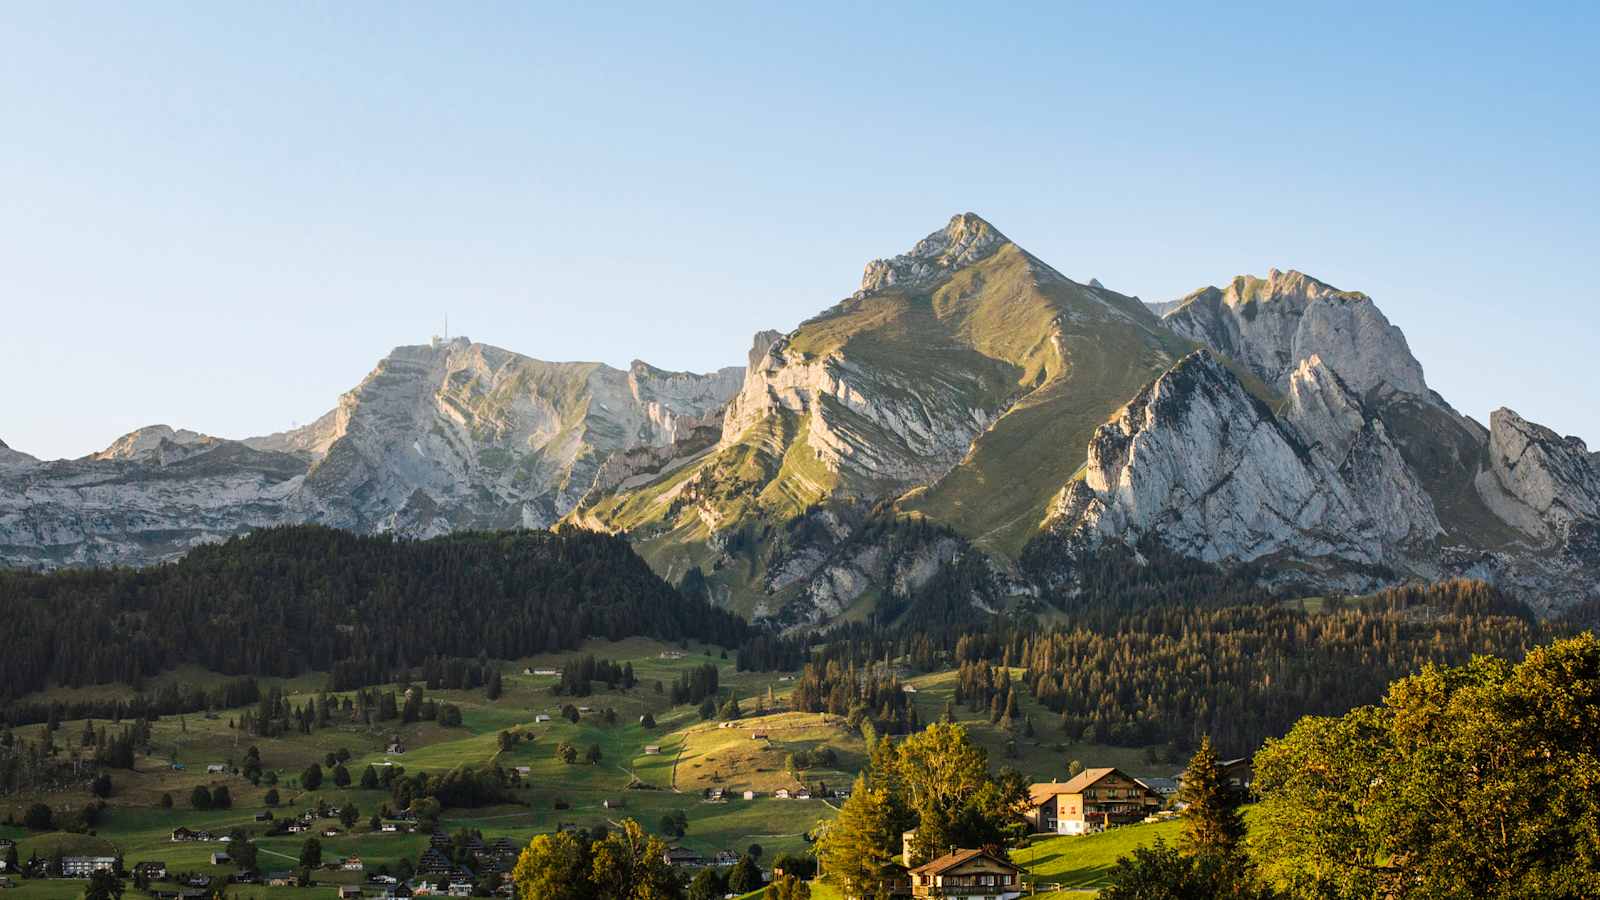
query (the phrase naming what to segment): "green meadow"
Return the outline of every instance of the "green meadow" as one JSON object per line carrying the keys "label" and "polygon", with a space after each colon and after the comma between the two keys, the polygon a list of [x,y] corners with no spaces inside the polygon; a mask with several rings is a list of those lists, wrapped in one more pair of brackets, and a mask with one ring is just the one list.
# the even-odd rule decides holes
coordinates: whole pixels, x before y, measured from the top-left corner
{"label": "green meadow", "polygon": [[[256,837],[261,872],[294,867],[307,833],[263,837],[266,783],[256,786],[236,774],[206,774],[207,764],[237,764],[254,744],[281,797],[275,815],[296,814],[324,801],[331,806],[357,805],[361,819],[350,831],[331,818],[314,825],[326,861],[358,855],[370,870],[416,856],[427,845],[427,835],[369,832],[367,819],[391,801],[388,791],[335,787],[330,772],[316,792],[302,788],[301,771],[333,751],[349,750],[348,769],[356,785],[367,765],[395,764],[412,773],[488,763],[527,771],[508,804],[443,811],[441,829],[480,829],[488,841],[505,836],[519,843],[566,826],[612,826],[629,817],[656,833],[664,816],[682,811],[689,827],[675,842],[707,853],[761,844],[766,858],[806,851],[816,828],[837,813],[830,800],[776,800],[773,791],[814,785],[847,786],[865,763],[866,743],[837,716],[787,711],[782,702],[791,684],[778,673],[740,673],[720,648],[630,639],[591,642],[577,652],[539,656],[504,663],[502,696],[490,702],[481,691],[427,691],[428,698],[460,707],[463,724],[449,729],[434,722],[341,722],[304,734],[258,739],[235,728],[241,710],[164,717],[152,727],[152,752],[137,759],[134,771],[113,770],[113,793],[93,833],[28,832],[17,826],[0,826],[0,835],[19,841],[19,855],[121,854],[127,865],[158,859],[175,871],[227,876],[234,867],[211,865],[209,857],[227,844],[170,841],[175,827],[222,832],[238,826]],[[1068,761],[1121,766],[1137,774],[1169,774],[1176,767],[1136,750],[1063,743],[1051,714],[1020,694],[1021,711],[1033,719],[1035,736],[1009,735],[988,722],[987,712],[953,711],[998,764],[1015,767],[1036,781],[1065,776]],[[1154,840],[1165,826],[1142,827],[1089,838],[1050,838],[1025,850],[1043,880],[1087,887],[1132,842]],[[729,727],[701,721],[693,706],[670,706],[670,685],[681,673],[710,661],[718,665],[723,694],[738,696],[746,716]],[[600,682],[588,698],[555,696],[555,677],[528,672],[561,666],[583,653],[632,664],[638,683],[632,690],[609,690]],[[234,897],[331,898],[335,884],[360,882],[361,872],[320,871],[317,888],[297,889],[246,885],[228,889]],[[924,723],[940,716],[954,691],[955,672],[910,677],[917,713]],[[18,822],[30,803],[47,802],[64,821],[92,798],[84,788],[0,799],[0,814]],[[78,896],[82,880],[22,880],[6,896],[21,899]],[[229,810],[190,809],[189,797],[196,785],[227,785],[234,802]],[[835,754],[832,766],[795,773],[788,769],[789,754],[825,747]],[[319,675],[278,682],[298,705],[313,699],[324,682]],[[601,749],[599,763],[565,764],[555,754],[560,742]],[[54,740],[70,756],[85,724],[64,721]],[[163,677],[203,685],[219,676],[185,668]],[[574,724],[559,715],[566,703],[592,708]],[[46,692],[57,698],[116,690],[102,687]],[[17,728],[19,737],[38,739],[43,725]],[[511,749],[500,749],[504,730],[520,735]],[[704,796],[715,787],[727,798],[714,803]],[[656,720],[654,729],[639,724],[646,712]],[[615,724],[606,724],[602,712],[615,709]],[[173,808],[161,808],[163,794],[172,796]],[[335,837],[320,836],[326,826],[339,829]],[[398,739],[405,752],[385,752]],[[777,704],[767,708],[769,688]]]}

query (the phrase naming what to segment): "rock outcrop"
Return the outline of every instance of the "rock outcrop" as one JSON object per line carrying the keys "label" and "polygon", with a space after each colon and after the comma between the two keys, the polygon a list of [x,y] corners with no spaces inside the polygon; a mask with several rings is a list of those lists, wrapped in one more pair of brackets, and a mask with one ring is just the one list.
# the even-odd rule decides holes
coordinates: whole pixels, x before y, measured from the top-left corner
{"label": "rock outcrop", "polygon": [[192,431],[172,428],[166,425],[155,425],[142,428],[121,437],[105,449],[94,454],[90,458],[98,461],[119,460],[131,461],[148,460],[185,451],[199,451],[215,445],[218,439]]}
{"label": "rock outcrop", "polygon": [[0,561],[7,565],[41,569],[69,565],[141,565],[181,555],[194,546],[281,522],[303,482],[308,463],[288,454],[258,451],[238,442],[213,440],[201,443],[196,453],[167,453],[160,444],[135,458],[87,458],[0,468]]}
{"label": "rock outcrop", "polygon": [[946,383],[924,380],[915,370],[865,365],[840,348],[819,357],[792,349],[785,338],[777,340],[750,373],[723,420],[722,441],[725,446],[739,441],[751,428],[785,412],[804,422],[806,443],[823,466],[858,480],[908,487],[932,480],[955,465],[978,433],[990,422],[991,409],[970,405]]}
{"label": "rock outcrop", "polygon": [[1090,441],[1083,477],[1068,486],[1046,520],[1046,528],[1098,540],[1116,539],[1133,545],[1150,535],[1180,554],[1209,562],[1248,561],[1281,556],[1332,570],[1340,564],[1371,568],[1406,564],[1413,550],[1430,541],[1439,530],[1426,495],[1415,483],[1378,422],[1364,415],[1354,394],[1318,359],[1309,360],[1293,374],[1291,416],[1278,417],[1209,352],[1202,349],[1184,359],[1142,391]]}
{"label": "rock outcrop", "polygon": [[[1588,447],[1500,409],[1487,429],[1454,411],[1426,382],[1402,335],[1364,294],[1339,291],[1300,273],[1272,271],[1268,278],[1237,277],[1226,289],[1209,288],[1192,294],[1162,319],[1169,329],[1241,364],[1281,398],[1276,420],[1300,440],[1316,468],[1334,467],[1342,487],[1323,477],[1312,480],[1334,488],[1307,494],[1303,474],[1289,466],[1264,476],[1258,471],[1282,456],[1277,448],[1257,459],[1237,461],[1241,469],[1207,493],[1203,478],[1190,489],[1257,508],[1268,526],[1239,542],[1237,529],[1215,521],[1215,538],[1181,525],[1190,496],[1175,491],[1166,502],[1168,518],[1181,524],[1159,523],[1163,542],[1179,553],[1224,562],[1276,557],[1303,574],[1304,566],[1320,568],[1324,586],[1370,586],[1405,577],[1430,578],[1454,574],[1495,580],[1542,612],[1553,612],[1600,594],[1600,491]],[[1135,540],[1152,524],[1116,505],[1100,514],[1094,504],[1113,500],[1080,488],[1066,490],[1048,529]],[[1175,442],[1168,453],[1200,453],[1203,459],[1231,464],[1228,443],[1208,447],[1203,440],[1194,447]],[[1163,489],[1162,466],[1148,463],[1121,476],[1145,482],[1140,497]],[[1275,511],[1333,515],[1310,530]],[[1261,423],[1241,414],[1226,425],[1231,436],[1243,427],[1252,436]],[[1262,493],[1237,487],[1240,478],[1257,477]],[[1331,535],[1354,539],[1341,548]]]}
{"label": "rock outcrop", "polygon": [[1478,478],[1480,493],[1496,512],[1541,545],[1564,540],[1576,522],[1600,522],[1600,476],[1584,441],[1575,437],[1563,437],[1548,428],[1527,421],[1510,409],[1502,408],[1491,413],[1488,443],[1489,466]]}
{"label": "rock outcrop", "polygon": [[1190,295],[1164,317],[1165,324],[1177,333],[1242,363],[1276,391],[1287,391],[1290,378],[1301,361],[1318,355],[1361,397],[1379,388],[1423,396],[1429,396],[1421,365],[1411,353],[1402,331],[1392,325],[1366,294],[1339,290],[1298,272],[1272,269],[1266,279],[1240,275],[1224,289],[1209,287]]}
{"label": "rock outcrop", "polygon": [[860,285],[860,294],[891,287],[909,288],[931,283],[959,268],[970,265],[987,257],[1009,241],[980,216],[969,212],[952,217],[946,227],[929,235],[914,245],[910,251],[890,258],[873,260],[866,265]]}

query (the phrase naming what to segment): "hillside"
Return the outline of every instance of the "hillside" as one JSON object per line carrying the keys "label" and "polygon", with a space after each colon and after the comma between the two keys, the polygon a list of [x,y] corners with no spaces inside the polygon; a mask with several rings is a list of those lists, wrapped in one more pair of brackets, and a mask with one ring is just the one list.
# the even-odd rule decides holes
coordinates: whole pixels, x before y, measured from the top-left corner
{"label": "hillside", "polygon": [[[503,692],[491,701],[482,689],[425,688],[427,702],[460,709],[462,725],[335,715],[329,724],[268,735],[242,734],[238,726],[252,706],[158,718],[131,769],[109,768],[113,788],[92,835],[0,825],[0,836],[18,840],[20,855],[120,851],[129,865],[145,859],[163,859],[171,869],[226,876],[238,867],[209,863],[217,843],[172,843],[169,832],[180,826],[222,833],[237,827],[253,837],[263,871],[292,867],[306,835],[274,833],[255,816],[270,809],[280,818],[325,803],[336,808],[352,802],[363,814],[353,829],[327,817],[316,824],[341,833],[321,840],[325,860],[359,854],[369,873],[413,860],[428,844],[427,835],[370,831],[367,818],[394,801],[390,791],[359,786],[366,767],[400,766],[408,776],[485,764],[528,769],[506,804],[444,809],[438,824],[442,830],[479,829],[487,842],[506,836],[519,846],[564,824],[591,829],[632,817],[657,834],[663,815],[684,812],[688,831],[670,842],[708,853],[762,844],[767,863],[784,853],[806,853],[809,833],[835,815],[837,799],[781,800],[771,794],[776,789],[848,784],[865,762],[860,737],[837,716],[760,709],[770,691],[781,706],[791,685],[781,673],[743,673],[713,645],[635,639],[586,641],[575,650],[526,656],[500,664]],[[729,728],[701,720],[692,703],[676,705],[653,685],[669,684],[708,663],[719,669],[722,694],[740,697],[749,714]],[[1137,751],[1069,744],[1042,737],[1037,748],[1012,762],[1036,779],[1055,776],[1066,759],[1113,760],[1139,773],[1168,774],[1171,763],[1150,763]],[[590,695],[572,699],[552,692],[559,679],[531,671],[571,667],[590,655],[630,666],[639,683],[630,689],[594,681]],[[69,825],[90,795],[80,785],[44,792],[11,788],[0,777],[0,810],[20,819],[22,810],[38,799],[56,808],[59,822]],[[355,691],[323,692],[324,677],[289,681],[261,678],[262,691],[283,690],[283,702],[295,708],[359,698]],[[344,748],[353,785],[340,788],[329,777],[314,791],[301,784],[303,769]],[[313,873],[321,888],[265,890],[266,896],[332,899],[334,885],[358,883],[365,875],[334,870]],[[916,679],[923,689],[914,701],[930,721],[949,699],[949,672]],[[959,709],[957,715],[998,758],[1007,737],[984,717]],[[196,810],[187,802],[195,787],[229,787],[231,809]],[[836,765],[790,772],[788,756],[825,747],[838,751]],[[81,891],[82,882],[27,880],[14,892],[18,898],[56,897],[66,885]],[[66,757],[95,752],[75,745],[86,721],[67,717],[55,735]],[[600,763],[563,764],[555,751],[562,742],[600,747]],[[190,670],[151,680],[205,688],[224,683],[220,677]],[[13,727],[0,755],[45,736],[45,724]],[[250,746],[257,748],[264,771],[258,784],[236,770]],[[28,699],[68,701],[82,690],[55,688]],[[559,714],[568,702],[593,708],[573,724]],[[708,803],[703,791],[716,786],[730,791],[728,800]],[[229,895],[262,895],[261,886],[228,886]],[[93,726],[115,735],[123,726],[99,719]],[[373,692],[404,691],[404,683],[372,685]],[[213,762],[231,766],[223,775],[205,772]],[[502,732],[520,736],[509,749],[502,746]],[[654,729],[638,724],[645,712],[654,716]],[[280,795],[276,807],[265,804],[268,789]],[[176,799],[170,810],[160,804],[163,793]],[[741,797],[746,787],[759,793],[754,800]],[[606,709],[616,711],[615,725],[606,722]],[[405,752],[386,752],[398,740]]]}
{"label": "hillside", "polygon": [[49,685],[82,686],[116,681],[137,684],[183,662],[228,675],[291,677],[308,670],[331,672],[344,687],[387,681],[394,672],[440,657],[506,659],[576,646],[592,636],[708,639],[727,644],[739,640],[747,628],[741,620],[680,594],[653,574],[621,539],[570,529],[553,532],[464,533],[423,541],[359,536],[316,526],[268,529],[218,545],[202,547],[175,564],[139,570],[66,571],[46,574],[0,573],[0,608],[5,610],[10,648],[0,661],[0,703]]}

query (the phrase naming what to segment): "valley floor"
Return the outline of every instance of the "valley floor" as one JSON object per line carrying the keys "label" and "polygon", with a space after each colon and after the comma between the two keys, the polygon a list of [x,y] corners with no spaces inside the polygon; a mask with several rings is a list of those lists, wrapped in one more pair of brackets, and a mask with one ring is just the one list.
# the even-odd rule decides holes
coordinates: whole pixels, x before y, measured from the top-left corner
{"label": "valley floor", "polygon": [[[781,673],[741,673],[719,648],[634,640],[592,642],[580,650],[505,663],[503,695],[489,702],[482,691],[427,691],[428,698],[461,707],[462,727],[448,729],[433,722],[338,723],[304,734],[258,739],[235,728],[241,709],[163,718],[153,724],[152,755],[138,757],[134,771],[111,770],[114,790],[93,833],[29,832],[15,825],[0,825],[0,836],[17,840],[19,856],[120,854],[129,868],[140,861],[161,860],[171,870],[227,877],[235,868],[209,862],[226,843],[172,843],[170,831],[181,826],[223,833],[236,826],[259,836],[266,789],[235,775],[207,775],[207,765],[240,763],[250,745],[258,748],[264,769],[277,775],[278,816],[310,809],[320,800],[337,807],[354,802],[362,818],[349,832],[330,818],[315,827],[337,826],[341,834],[322,838],[324,860],[359,855],[369,872],[415,856],[428,845],[427,834],[370,833],[365,822],[391,799],[388,791],[333,787],[331,776],[314,792],[299,786],[300,772],[332,751],[349,750],[348,770],[357,782],[367,766],[393,763],[412,773],[486,762],[529,769],[513,803],[475,809],[446,809],[439,824],[442,830],[481,829],[486,842],[505,836],[520,844],[562,826],[613,825],[630,816],[655,833],[664,815],[682,811],[689,821],[686,835],[671,842],[708,853],[760,844],[767,864],[783,853],[805,853],[817,826],[832,819],[838,801],[774,799],[777,788],[847,787],[865,762],[865,743],[837,716],[762,708],[770,689],[780,708],[792,682]],[[1117,766],[1138,775],[1169,775],[1179,766],[1148,751],[1062,743],[1052,715],[1021,694],[1021,714],[1032,718],[1035,736],[1012,735],[989,723],[987,714],[953,709],[996,764],[1014,766],[1034,781],[1065,777],[1068,761]],[[1051,883],[1092,888],[1116,857],[1171,830],[1159,825],[1134,827],[1086,838],[1047,838],[1020,852],[1019,861]],[[717,664],[723,689],[735,692],[747,716],[728,727],[701,721],[693,705],[670,706],[669,687],[680,674],[709,661]],[[572,699],[552,694],[555,677],[524,672],[562,666],[582,653],[632,664],[639,684],[631,690],[608,690],[597,681],[593,696]],[[319,887],[303,889],[242,885],[227,889],[234,897],[332,898],[338,884],[360,884],[362,872],[318,871]],[[955,672],[909,676],[920,721],[941,716],[955,689]],[[18,822],[29,803],[47,802],[62,819],[93,799],[82,786],[39,795],[0,797],[0,814]],[[305,833],[256,838],[261,872],[294,868]],[[13,900],[79,896],[86,882],[69,879],[14,880]],[[234,800],[231,809],[200,811],[189,807],[190,792],[199,785],[226,784]],[[791,774],[786,763],[791,752],[831,747],[838,758],[833,767]],[[562,741],[602,750],[600,763],[568,765],[556,758],[555,746]],[[309,676],[283,684],[296,705],[311,701],[323,679]],[[54,738],[70,754],[85,726],[81,720],[64,722]],[[574,725],[558,714],[567,702],[593,709]],[[498,734],[509,729],[532,737],[501,751]],[[203,684],[207,674],[185,670],[167,677]],[[18,738],[38,740],[44,725],[16,728]],[[113,690],[51,691],[56,700]],[[719,787],[732,799],[710,803],[703,794]],[[614,708],[618,723],[604,725],[600,712]],[[638,724],[646,712],[658,723],[652,730]],[[384,752],[397,737],[407,752]],[[101,720],[95,725],[116,734],[120,727]],[[161,795],[171,794],[175,807],[162,809]]]}

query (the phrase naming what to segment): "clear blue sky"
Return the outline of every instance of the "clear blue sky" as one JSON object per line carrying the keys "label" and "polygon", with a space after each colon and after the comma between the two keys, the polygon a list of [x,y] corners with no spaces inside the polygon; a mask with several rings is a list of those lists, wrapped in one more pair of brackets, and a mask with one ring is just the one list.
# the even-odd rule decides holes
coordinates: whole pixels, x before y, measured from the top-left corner
{"label": "clear blue sky", "polygon": [[645,4],[633,9],[531,4],[21,4],[0,17],[0,371],[0,440],[39,456],[79,456],[140,425],[163,422],[234,438],[281,429],[323,413],[394,345],[425,341],[448,311],[453,331],[537,357],[703,369],[741,362],[751,331],[790,327],[852,291],[868,258],[900,252],[956,212],[972,209],[1068,275],[1157,300],[1276,265],[1369,293],[1407,334],[1435,389],[1480,420],[1498,405],[1600,444],[1597,303],[1600,34],[1593,5],[1545,6],[1534,12],[1457,4],[1306,11],[1281,3],[1220,13],[1192,3],[1134,13],[1050,3],[1034,8],[920,3],[895,6]]}

